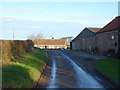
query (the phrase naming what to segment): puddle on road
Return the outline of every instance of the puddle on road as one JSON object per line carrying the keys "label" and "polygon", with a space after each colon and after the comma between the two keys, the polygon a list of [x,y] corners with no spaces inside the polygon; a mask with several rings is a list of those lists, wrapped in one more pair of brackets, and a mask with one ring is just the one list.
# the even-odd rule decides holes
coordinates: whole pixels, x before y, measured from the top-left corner
{"label": "puddle on road", "polygon": [[57,88],[56,81],[56,74],[57,70],[56,61],[54,57],[52,59],[52,64],[51,77],[52,77],[50,81],[50,83],[47,88]]}

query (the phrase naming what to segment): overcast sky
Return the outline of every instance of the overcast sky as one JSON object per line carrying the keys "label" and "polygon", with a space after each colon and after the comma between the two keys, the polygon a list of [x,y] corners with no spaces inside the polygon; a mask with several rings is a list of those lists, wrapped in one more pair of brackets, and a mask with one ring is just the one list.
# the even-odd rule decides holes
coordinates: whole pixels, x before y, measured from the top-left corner
{"label": "overcast sky", "polygon": [[3,3],[4,2],[0,3],[0,10],[3,12],[0,12],[0,17],[2,21],[0,25],[2,31],[0,34],[0,39],[12,39],[13,31],[14,29],[15,31],[15,39],[17,39],[21,40],[26,39],[26,38],[29,34],[42,32],[43,33],[48,37],[46,38],[51,38],[51,36],[52,36],[57,39],[63,37],[71,36],[75,37],[86,27],[103,27],[117,16],[118,16],[118,2],[5,2]]}

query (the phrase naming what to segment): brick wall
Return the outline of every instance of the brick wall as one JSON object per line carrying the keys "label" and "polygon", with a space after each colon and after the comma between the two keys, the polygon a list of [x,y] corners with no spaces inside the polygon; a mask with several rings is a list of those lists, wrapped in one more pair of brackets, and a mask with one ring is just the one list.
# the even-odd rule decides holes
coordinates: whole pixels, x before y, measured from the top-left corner
{"label": "brick wall", "polygon": [[[97,45],[101,53],[102,52],[107,51],[109,49],[114,49],[117,54],[118,50],[118,31],[116,30],[117,31],[112,31],[102,32],[97,34]],[[117,46],[115,46],[115,43],[117,43]],[[113,39],[112,40],[112,38],[113,38]]]}

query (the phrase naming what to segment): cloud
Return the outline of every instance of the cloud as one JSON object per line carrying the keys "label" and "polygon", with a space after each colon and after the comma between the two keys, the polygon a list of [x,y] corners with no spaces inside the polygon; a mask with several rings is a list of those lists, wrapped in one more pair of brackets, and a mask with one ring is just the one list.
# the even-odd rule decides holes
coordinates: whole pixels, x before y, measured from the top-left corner
{"label": "cloud", "polygon": [[93,15],[88,14],[90,15],[88,15],[84,13],[85,14],[67,14],[63,15],[63,19],[64,18],[68,20],[87,20],[100,19],[100,17]]}
{"label": "cloud", "polygon": [[39,9],[44,9],[42,8],[37,8],[29,6],[18,6],[14,8],[13,7],[9,8],[8,8],[3,12],[20,12],[27,11],[25,12],[30,11],[37,11]]}
{"label": "cloud", "polygon": [[[92,14],[90,15],[91,14],[88,15],[84,13],[80,14],[65,14],[61,16],[63,17],[65,21],[71,22],[75,22],[80,24],[83,25],[100,25],[100,26],[105,24],[106,23],[107,23],[110,18],[109,16],[104,16],[98,17],[96,14],[96,16]],[[104,19],[104,23],[103,21]]]}
{"label": "cloud", "polygon": [[12,22],[15,21],[15,18],[7,17],[2,17],[2,21],[8,22]]}
{"label": "cloud", "polygon": [[[55,20],[51,19],[46,19],[32,18],[25,18],[11,17],[3,17],[2,20],[7,21],[13,21],[13,19],[16,21],[26,21],[39,23],[40,22],[48,22],[48,23],[52,22],[55,23],[53,22],[57,23],[61,22],[60,23],[64,22],[63,23],[65,22],[66,24],[66,22],[71,23],[76,23],[71,20],[65,19],[53,19]],[[39,26],[27,26],[27,28],[43,28],[45,27]],[[67,15],[65,17],[69,18],[67,16]],[[63,17],[64,17],[64,16],[63,15]],[[77,17],[76,18],[77,20]]]}
{"label": "cloud", "polygon": [[0,2],[118,2],[120,0],[113,0],[115,1],[111,0],[0,0]]}
{"label": "cloud", "polygon": [[36,10],[38,8],[24,6],[24,8],[22,5],[21,7],[13,8],[12,7],[13,11],[27,11]]}
{"label": "cloud", "polygon": [[[78,24],[84,26],[92,26],[92,25],[96,26],[94,25],[99,26],[100,25],[101,26],[105,25],[107,22],[108,21],[104,22],[102,21],[103,19],[99,17],[92,16],[88,17],[87,15],[79,14],[72,14],[66,15],[68,14],[61,16],[64,18],[60,19],[53,20],[53,19],[50,20],[46,19],[47,20],[43,19],[33,19],[19,18],[15,18],[15,21],[28,22],[27,24],[29,24],[24,26],[26,29],[32,29],[30,30],[35,29],[41,29],[41,30],[46,28],[47,27],[52,24],[56,24],[54,25],[59,24],[67,23],[72,24]],[[6,20],[9,20],[8,16]],[[32,22],[34,25],[31,25]],[[98,21],[100,22],[95,22]]]}
{"label": "cloud", "polygon": [[[53,6],[57,5],[55,4],[54,3],[49,5],[50,6],[45,7],[47,6],[41,7],[42,6],[36,7],[38,6],[33,6],[34,4],[33,5],[29,4],[29,1],[28,4],[25,5],[15,6],[12,7],[6,6],[7,7],[2,9],[4,9],[4,12],[10,12],[8,13],[15,12],[13,13],[18,12],[20,12],[24,14],[24,10],[26,12],[34,12],[32,11],[36,12],[40,12],[40,13],[45,11],[49,9],[53,9]],[[5,5],[4,3],[3,6]],[[8,9],[8,7],[9,7],[9,8]]]}
{"label": "cloud", "polygon": [[33,29],[40,29],[45,27],[42,26],[26,26],[26,28]]}
{"label": "cloud", "polygon": [[[18,33],[24,34],[22,33],[28,33],[25,31],[21,31],[23,30],[19,31],[21,30],[17,31],[19,30],[15,30],[15,33],[19,34]],[[13,33],[13,30],[6,30],[5,33]],[[4,32],[3,31],[3,33],[4,33]]]}

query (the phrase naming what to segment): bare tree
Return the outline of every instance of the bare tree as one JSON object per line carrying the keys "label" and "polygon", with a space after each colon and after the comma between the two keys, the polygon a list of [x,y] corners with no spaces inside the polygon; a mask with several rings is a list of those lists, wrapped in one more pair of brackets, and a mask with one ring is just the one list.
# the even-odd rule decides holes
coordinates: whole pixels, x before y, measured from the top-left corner
{"label": "bare tree", "polygon": [[28,35],[27,39],[35,40],[36,39],[44,39],[46,36],[42,33],[35,34],[33,33],[29,35]]}
{"label": "bare tree", "polygon": [[29,35],[28,34],[27,39],[34,40],[35,38],[35,34],[34,33]]}
{"label": "bare tree", "polygon": [[44,34],[40,33],[39,33],[34,37],[37,39],[44,39],[46,36]]}
{"label": "bare tree", "polygon": [[43,39],[47,37],[42,33],[35,34],[33,33],[29,35],[28,35],[27,39],[33,40],[32,41],[36,44],[40,43],[39,42],[39,39]]}

